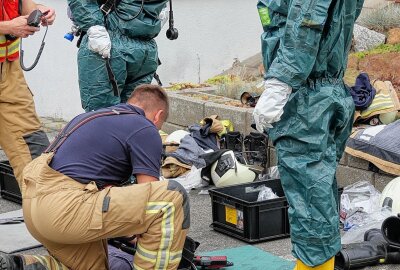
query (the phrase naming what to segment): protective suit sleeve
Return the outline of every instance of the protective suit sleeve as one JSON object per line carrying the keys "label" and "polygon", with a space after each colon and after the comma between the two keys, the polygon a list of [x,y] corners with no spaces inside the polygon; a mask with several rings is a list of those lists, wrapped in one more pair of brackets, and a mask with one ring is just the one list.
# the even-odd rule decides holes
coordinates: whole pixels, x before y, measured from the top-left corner
{"label": "protective suit sleeve", "polygon": [[96,25],[100,25],[104,26],[104,17],[102,13],[96,0],[68,0],[68,4],[70,8],[74,22],[78,26],[84,31],[86,31],[92,26]]}
{"label": "protective suit sleeve", "polygon": [[310,74],[315,63],[323,30],[328,16],[328,11],[332,0],[293,0],[288,7],[288,14],[286,22],[286,26],[280,40],[280,44],[278,49],[276,58],[273,61],[266,75],[266,79],[271,78],[275,78],[289,85],[294,88],[298,88],[306,81]]}

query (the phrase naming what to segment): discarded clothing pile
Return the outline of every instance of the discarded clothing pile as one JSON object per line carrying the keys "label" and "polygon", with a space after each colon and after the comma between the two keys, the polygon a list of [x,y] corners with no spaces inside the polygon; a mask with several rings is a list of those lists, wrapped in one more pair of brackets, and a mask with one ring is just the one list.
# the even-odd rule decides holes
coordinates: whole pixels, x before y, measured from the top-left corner
{"label": "discarded clothing pile", "polygon": [[265,169],[267,161],[267,137],[261,133],[253,132],[246,136],[237,131],[233,131],[233,124],[228,120],[220,120],[217,115],[213,115],[205,118],[198,124],[194,124],[188,127],[188,131],[180,130],[174,132],[167,136],[163,135],[164,155],[162,167],[162,177],[169,179],[173,179],[180,182],[186,189],[190,189],[213,184],[217,186],[247,182],[252,181],[256,178],[256,173],[249,169],[249,166],[258,166],[259,170]]}
{"label": "discarded clothing pile", "polygon": [[398,135],[400,131],[400,105],[399,98],[391,82],[375,80],[371,83],[367,73],[361,73],[356,80],[355,86],[351,87],[350,92],[353,98],[356,108],[353,132],[346,144],[345,152],[356,157],[369,161],[383,171],[400,176],[400,143],[398,139]]}
{"label": "discarded clothing pile", "polygon": [[400,109],[400,102],[392,83],[388,81],[382,81],[376,80],[371,83],[367,74],[366,73],[362,73],[357,77],[355,86],[351,87],[350,92],[353,98],[356,107],[356,111],[354,119],[356,124],[366,124],[370,125],[389,124],[393,122],[397,119],[399,119],[398,112]]}

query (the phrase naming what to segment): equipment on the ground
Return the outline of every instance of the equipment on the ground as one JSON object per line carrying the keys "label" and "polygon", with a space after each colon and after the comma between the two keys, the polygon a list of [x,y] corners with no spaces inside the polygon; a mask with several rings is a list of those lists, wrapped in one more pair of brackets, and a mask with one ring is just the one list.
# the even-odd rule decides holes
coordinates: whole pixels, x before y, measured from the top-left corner
{"label": "equipment on the ground", "polygon": [[[20,45],[20,62],[21,68],[25,71],[29,71],[33,69],[37,64],[40,58],[45,45],[44,41],[47,34],[48,29],[48,25],[46,23],[46,29],[42,40],[41,45],[33,64],[29,67],[25,67],[23,60],[24,56],[24,51],[22,48],[22,40],[21,38]],[[45,16],[47,15],[48,11],[43,13],[39,10],[33,10],[27,19],[27,23],[29,26],[38,27],[42,19],[43,18],[44,18],[46,22]]]}
{"label": "equipment on the ground", "polygon": [[243,165],[236,160],[234,152],[230,150],[223,153],[220,157],[211,167],[211,176],[212,180],[216,187],[222,187],[230,185],[237,184],[246,183],[254,181],[256,177],[256,173],[249,169],[247,166]]}
{"label": "equipment on the ground", "polygon": [[[178,270],[196,270],[200,267],[205,270],[212,269],[218,269],[230,266],[233,266],[233,263],[229,262],[226,256],[195,256],[195,252],[198,247],[200,243],[187,236],[185,240],[184,246],[182,252],[182,258],[178,267]],[[136,251],[136,245],[131,242],[132,238],[127,238],[121,237],[119,238],[109,239],[108,242],[111,245],[123,251],[132,255],[135,255]]]}
{"label": "equipment on the ground", "polygon": [[259,165],[263,168],[267,168],[268,158],[268,136],[264,134],[257,132],[249,132],[251,133],[244,138],[244,145],[245,151],[244,151],[247,163],[247,164],[252,165]]}
{"label": "equipment on the ground", "polygon": [[201,267],[199,268],[205,270],[210,269],[219,269],[231,266],[233,266],[233,263],[228,261],[226,256],[195,256],[193,260],[193,262],[196,267]]}
{"label": "equipment on the ground", "polygon": [[400,251],[400,214],[397,215],[399,216],[393,216],[389,217],[383,221],[382,226],[382,230],[383,236],[388,243],[393,247],[397,247]]}
{"label": "equipment on the ground", "polygon": [[[343,246],[342,250],[336,255],[335,262],[335,270],[347,270],[380,264],[400,264],[400,242],[397,242],[398,245],[394,245],[388,241],[387,236],[385,236],[385,230],[383,224],[381,229],[369,229],[364,235],[364,242],[351,244]],[[387,223],[390,232],[395,231],[399,232],[400,218],[398,224],[392,224],[391,217],[383,222],[390,220]],[[388,236],[392,238],[392,235]]]}
{"label": "equipment on the ground", "polygon": [[400,192],[400,177],[397,177],[388,183],[382,192],[381,197],[381,203],[380,201],[381,206],[387,206],[391,208],[393,213],[396,214],[400,213],[400,200],[399,196]]}

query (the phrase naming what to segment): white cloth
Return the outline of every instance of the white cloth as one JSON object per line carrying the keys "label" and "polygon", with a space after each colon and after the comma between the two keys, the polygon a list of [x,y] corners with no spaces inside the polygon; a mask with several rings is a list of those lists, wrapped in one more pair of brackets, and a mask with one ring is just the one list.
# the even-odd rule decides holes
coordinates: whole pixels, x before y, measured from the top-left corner
{"label": "white cloth", "polygon": [[92,51],[98,53],[104,58],[110,58],[111,44],[110,36],[109,35],[106,28],[104,26],[96,25],[91,27],[90,27],[87,32],[88,38],[88,48]]}
{"label": "white cloth", "polygon": [[264,91],[258,101],[253,112],[253,117],[258,131],[263,132],[271,128],[273,123],[279,121],[283,113],[283,109],[289,97],[292,92],[292,88],[288,85],[274,78],[264,81]]}

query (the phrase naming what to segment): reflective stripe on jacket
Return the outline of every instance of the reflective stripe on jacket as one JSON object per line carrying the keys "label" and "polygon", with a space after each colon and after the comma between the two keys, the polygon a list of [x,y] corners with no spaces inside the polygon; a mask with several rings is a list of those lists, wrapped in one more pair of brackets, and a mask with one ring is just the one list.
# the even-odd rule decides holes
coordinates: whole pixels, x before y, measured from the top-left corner
{"label": "reflective stripe on jacket", "polygon": [[[20,41],[19,38],[15,40],[8,40],[4,35],[0,35],[0,62],[4,62],[5,60],[12,61],[18,59],[19,55],[19,45]],[[0,21],[8,21],[20,16],[21,12],[21,0],[0,0]]]}

